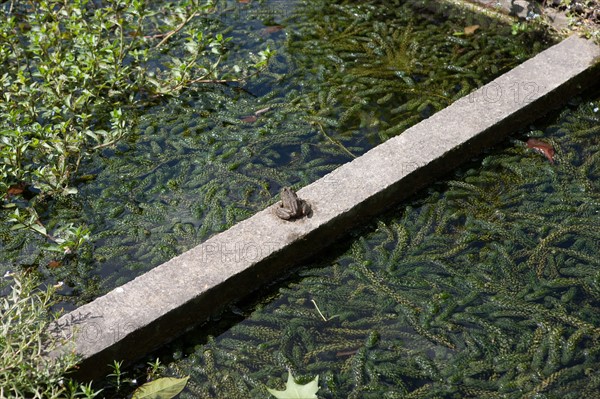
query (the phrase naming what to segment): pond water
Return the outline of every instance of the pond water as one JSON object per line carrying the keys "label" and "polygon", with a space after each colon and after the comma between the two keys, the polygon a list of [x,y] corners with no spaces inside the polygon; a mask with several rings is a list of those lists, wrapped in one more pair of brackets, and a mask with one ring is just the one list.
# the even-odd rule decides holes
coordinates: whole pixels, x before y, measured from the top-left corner
{"label": "pond water", "polygon": [[493,20],[431,2],[374,1],[357,3],[324,1],[296,2],[221,2],[214,14],[191,21],[200,29],[221,31],[233,40],[229,42],[229,64],[269,47],[277,52],[268,70],[242,84],[205,84],[184,93],[180,98],[129,116],[134,122],[134,134],[111,148],[106,148],[81,165],[77,195],[49,200],[38,212],[48,230],[72,223],[90,228],[92,238],[77,253],[62,255],[43,250],[48,243],[40,236],[26,230],[12,231],[4,216],[0,225],[0,273],[22,267],[38,269],[50,282],[64,281],[60,292],[66,301],[77,303],[88,301],[188,249],[274,202],[281,186],[306,185],[426,117],[527,59],[551,44],[533,31],[511,35],[511,28]]}
{"label": "pond water", "polygon": [[[456,172],[453,178],[436,183],[432,188],[358,232],[327,259],[307,266],[241,322],[215,338],[191,338],[178,344],[167,374],[191,377],[181,398],[270,398],[267,387],[283,390],[288,371],[303,384],[319,376],[318,398],[600,398],[600,165],[600,90],[590,97],[574,101],[557,116],[521,132],[487,155]],[[547,157],[529,147],[552,149]]]}

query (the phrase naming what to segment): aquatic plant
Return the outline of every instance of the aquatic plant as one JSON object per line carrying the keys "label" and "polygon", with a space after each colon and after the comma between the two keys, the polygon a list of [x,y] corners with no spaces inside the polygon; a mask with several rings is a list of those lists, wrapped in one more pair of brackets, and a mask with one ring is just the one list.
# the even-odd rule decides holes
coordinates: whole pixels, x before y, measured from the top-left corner
{"label": "aquatic plant", "polygon": [[[117,4],[81,1],[67,3],[53,0],[38,1],[5,2],[0,10],[3,16],[0,28],[0,61],[4,66],[2,81],[4,100],[0,105],[2,120],[2,167],[0,177],[0,192],[5,193],[11,184],[23,183],[47,194],[72,193],[71,183],[81,159],[91,151],[114,144],[128,132],[128,124],[123,109],[137,107],[161,96],[175,96],[184,88],[201,81],[212,81],[222,77],[223,67],[218,68],[227,41],[221,34],[209,35],[208,27],[197,30],[194,36],[186,26],[194,17],[210,12],[210,5],[165,6],[158,10],[147,7],[143,1],[125,1]],[[188,55],[166,43],[176,33],[186,38],[182,44]],[[159,55],[159,49],[176,56]]]}
{"label": "aquatic plant", "polygon": [[[312,68],[302,71],[302,79],[316,78],[317,98],[328,98],[327,107],[314,101],[313,109],[329,109],[329,115],[340,115],[336,123],[328,126],[338,131],[330,135],[343,137],[354,134],[365,135],[372,142],[378,142],[400,133],[408,127],[425,118],[514,66],[528,57],[528,49],[514,47],[511,38],[501,34],[493,37],[481,32],[462,37],[452,34],[463,31],[467,25],[477,23],[483,31],[506,32],[509,28],[493,20],[470,15],[453,18],[457,11],[436,3],[438,14],[432,13],[409,2],[396,1],[355,4],[348,2],[302,2],[302,16],[307,13],[308,18],[294,25],[295,29],[291,34],[290,47],[297,52],[297,57]],[[540,41],[532,41],[534,52],[540,49]],[[488,63],[491,58],[501,60],[500,64]],[[445,12],[451,17],[443,20],[439,15]],[[336,91],[334,95],[327,94],[333,86]],[[439,41],[431,41],[432,36],[441,37]]]}
{"label": "aquatic plant", "polygon": [[195,2],[149,7],[142,1],[102,2],[45,0],[41,1],[4,2],[0,7],[0,60],[4,68],[0,83],[3,88],[3,100],[0,105],[0,194],[7,217],[14,230],[25,229],[41,235],[67,253],[73,253],[84,243],[86,227],[67,222],[51,231],[45,225],[57,223],[41,219],[48,196],[58,197],[75,194],[79,167],[86,157],[101,149],[113,146],[130,133],[130,119],[141,109],[201,83],[242,81],[265,67],[270,55],[268,49],[257,53],[255,59],[238,58],[235,65],[225,63],[228,39],[218,32],[218,23],[198,22],[199,16],[211,13],[212,5]]}
{"label": "aquatic plant", "polygon": [[[600,97],[590,101],[584,101],[574,109],[565,109],[552,124],[518,137],[456,174],[455,179],[438,183],[435,189],[380,219],[367,231],[352,239],[347,251],[301,270],[297,278],[280,288],[278,299],[261,305],[246,319],[222,335],[194,348],[188,357],[171,362],[169,374],[191,376],[186,397],[267,397],[265,390],[284,378],[287,370],[304,382],[318,374],[320,383],[319,398],[430,398],[449,397],[476,398],[593,397],[600,394],[598,341],[600,337],[599,239],[600,169],[598,128]],[[555,164],[526,146],[528,136],[553,144]]]}
{"label": "aquatic plant", "polygon": [[[228,65],[241,65],[245,55],[251,60],[267,47],[275,53],[260,74],[245,82],[204,84],[162,103],[143,108],[143,113],[125,113],[132,133],[114,145],[96,149],[96,155],[82,160],[72,181],[78,190],[78,196],[34,198],[30,201],[20,196],[12,199],[18,209],[35,208],[38,218],[29,223],[30,229],[11,231],[12,209],[0,209],[0,244],[5,255],[0,262],[0,270],[32,266],[49,278],[66,283],[61,291],[68,300],[86,301],[179,254],[273,202],[280,187],[308,184],[432,113],[541,49],[542,44],[531,44],[525,35],[517,41],[504,35],[507,28],[484,18],[434,14],[425,10],[414,10],[404,4],[312,2],[287,4],[289,13],[264,16],[271,4],[219,2],[214,13],[187,22],[179,35],[169,37],[174,49],[163,48],[169,57],[191,39],[183,33],[206,28],[232,38],[224,44]],[[64,243],[62,252],[50,252],[39,248],[57,248],[57,244],[31,231],[40,221],[51,237],[71,224],[89,232],[89,239],[76,247]],[[475,22],[483,28],[466,38],[452,34]],[[75,242],[78,235],[64,233],[63,240]]]}

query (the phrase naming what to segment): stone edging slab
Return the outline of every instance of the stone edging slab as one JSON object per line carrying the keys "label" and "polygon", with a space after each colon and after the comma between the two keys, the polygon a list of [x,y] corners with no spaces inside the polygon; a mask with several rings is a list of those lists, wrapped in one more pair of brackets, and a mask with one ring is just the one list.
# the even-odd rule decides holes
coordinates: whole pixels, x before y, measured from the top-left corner
{"label": "stone edging slab", "polygon": [[593,82],[598,82],[600,48],[583,39],[572,36],[538,55],[423,121],[299,191],[299,196],[309,202],[313,210],[312,216],[291,222],[281,220],[274,215],[274,205],[268,208],[101,297],[61,317],[53,328],[56,333],[68,338],[74,335],[74,340],[61,350],[73,350],[82,356],[78,378],[91,378],[104,375],[107,365],[114,360],[133,361],[162,345],[221,310],[225,305],[282,276],[287,270],[323,249],[361,222],[389,208],[424,186],[447,173],[486,147],[500,141],[516,129],[537,119],[549,109],[558,106]]}

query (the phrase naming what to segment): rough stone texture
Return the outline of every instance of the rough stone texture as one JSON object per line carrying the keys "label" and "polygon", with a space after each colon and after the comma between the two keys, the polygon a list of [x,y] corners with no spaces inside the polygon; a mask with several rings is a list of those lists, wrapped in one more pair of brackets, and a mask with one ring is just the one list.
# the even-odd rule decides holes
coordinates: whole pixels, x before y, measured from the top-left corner
{"label": "rough stone texture", "polygon": [[600,70],[594,59],[600,56],[600,49],[587,40],[571,37],[514,69],[401,134],[299,191],[299,196],[309,202],[313,209],[312,217],[290,222],[278,219],[270,207],[145,274],[62,317],[56,326],[56,332],[68,338],[75,331],[74,344],[63,349],[75,351],[83,356],[78,377],[87,378],[101,375],[112,359],[133,361],[205,320],[228,303],[281,276],[291,267],[319,251],[344,234],[352,227],[392,206],[477,153],[542,115],[551,107],[557,106],[598,78]]}
{"label": "rough stone texture", "polygon": [[541,14],[541,9],[539,5],[533,1],[525,0],[501,0],[491,1],[481,0],[477,0],[479,3],[488,5],[488,8],[492,3],[494,8],[503,10],[509,14],[524,19],[531,13]]}
{"label": "rough stone texture", "polygon": [[[569,28],[569,19],[564,11],[560,11],[551,7],[543,7],[537,2],[530,0],[466,0],[473,4],[486,10],[503,13],[509,16],[522,20],[536,16],[538,17],[543,16],[547,18],[546,22],[559,31]],[[462,0],[451,0],[459,2]],[[512,22],[518,22],[516,20]]]}

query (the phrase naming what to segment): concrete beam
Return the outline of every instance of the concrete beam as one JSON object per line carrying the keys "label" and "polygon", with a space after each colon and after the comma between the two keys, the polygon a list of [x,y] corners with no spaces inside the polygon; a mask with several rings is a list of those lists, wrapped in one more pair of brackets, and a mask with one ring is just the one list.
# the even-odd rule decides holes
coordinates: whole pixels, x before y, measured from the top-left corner
{"label": "concrete beam", "polygon": [[78,377],[86,379],[103,375],[106,371],[105,366],[115,360],[134,361],[217,313],[227,304],[282,276],[292,267],[314,255],[345,234],[349,229],[395,205],[419,189],[447,173],[464,161],[563,103],[575,94],[598,80],[600,48],[583,39],[572,37],[547,50],[425,120],[299,191],[299,196],[309,202],[313,210],[312,217],[289,222],[276,217],[272,206],[116,289],[60,318],[55,327],[56,334],[75,339],[61,350],[74,350],[82,356]]}

